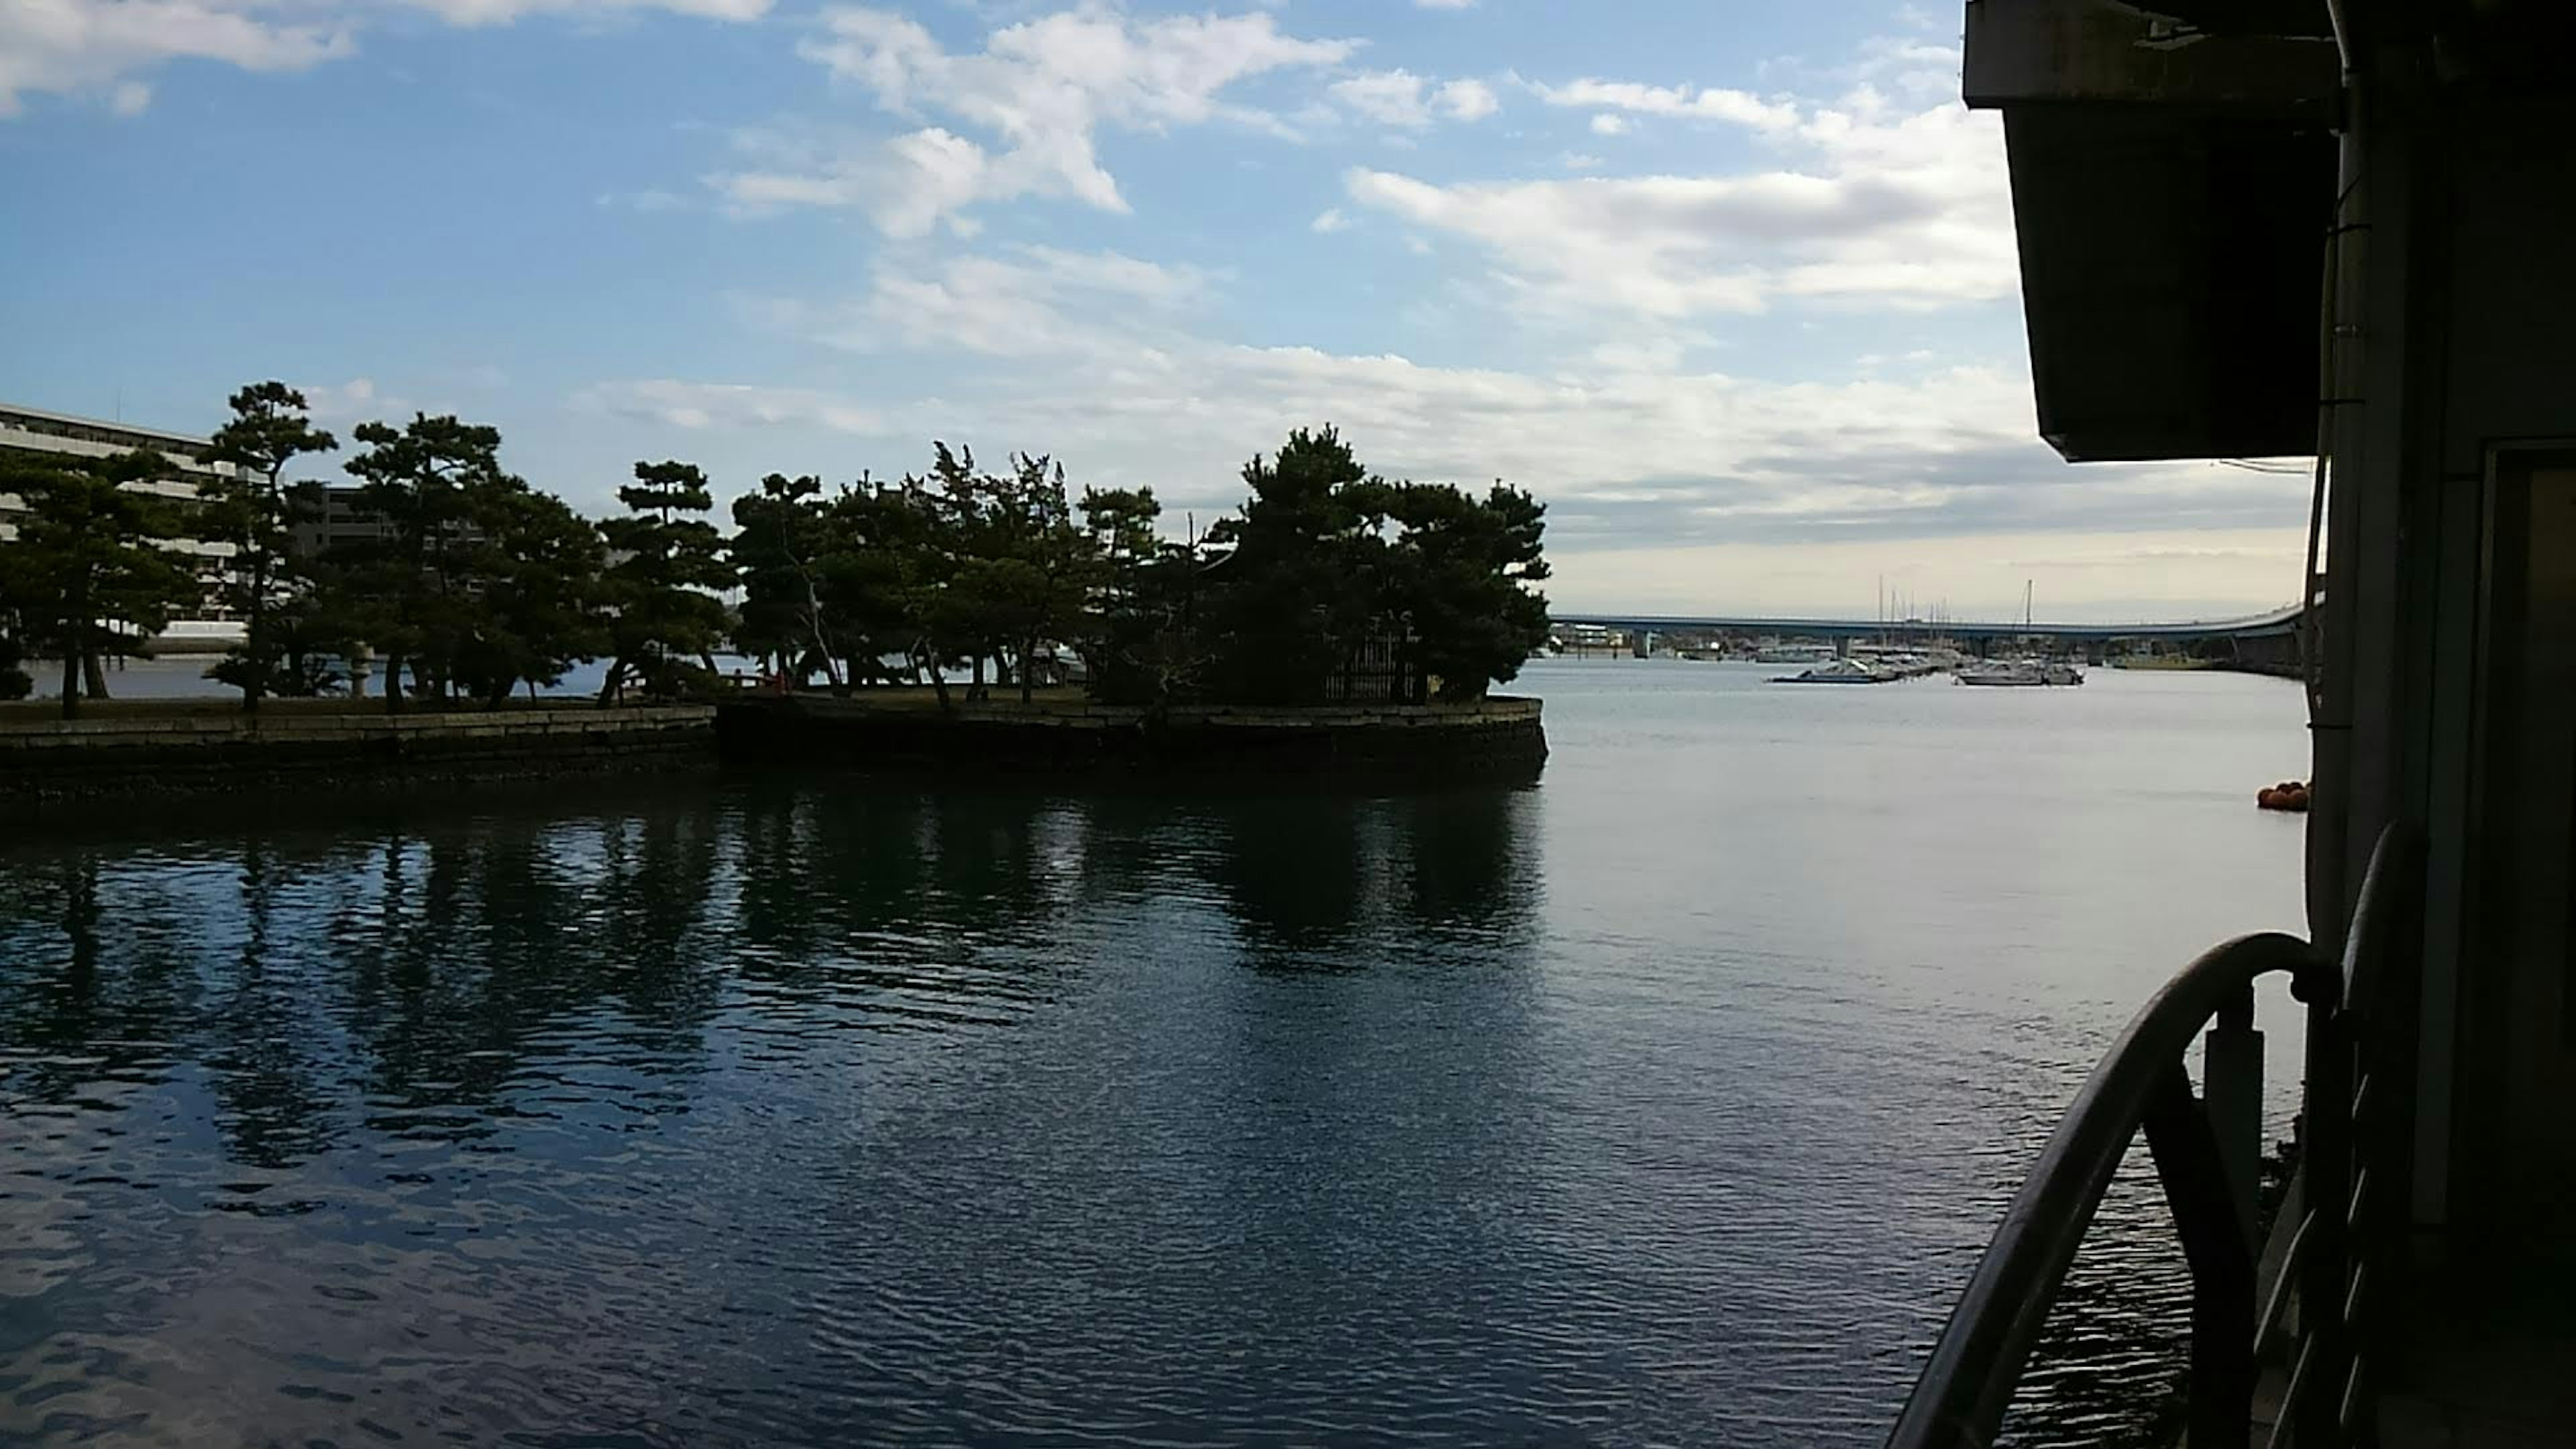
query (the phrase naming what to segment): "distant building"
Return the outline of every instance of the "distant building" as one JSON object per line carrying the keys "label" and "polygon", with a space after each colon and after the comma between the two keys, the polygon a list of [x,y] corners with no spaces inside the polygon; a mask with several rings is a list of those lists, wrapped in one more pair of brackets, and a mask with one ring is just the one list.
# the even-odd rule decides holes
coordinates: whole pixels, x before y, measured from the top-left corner
{"label": "distant building", "polygon": [[1614,655],[1629,652],[1633,646],[1628,631],[1600,624],[1584,623],[1557,624],[1552,630],[1551,643],[1556,652],[1581,656],[1596,654]]}
{"label": "distant building", "polygon": [[[365,485],[305,481],[288,486],[296,514],[290,523],[288,551],[299,559],[312,560],[335,549],[358,545],[393,542],[397,537],[396,526],[365,504]],[[481,529],[468,521],[444,525],[446,538],[465,544],[482,538]],[[610,549],[607,561],[613,564],[629,555]]]}
{"label": "distant building", "polygon": [[[157,451],[172,463],[172,473],[165,478],[130,484],[126,487],[171,499],[185,516],[196,511],[204,481],[233,476],[233,465],[206,461],[210,443],[205,438],[40,410],[10,403],[0,403],[0,452],[96,459],[139,450]],[[198,640],[217,647],[239,635],[226,592],[233,546],[184,537],[170,541],[169,548],[190,557],[203,591],[194,617],[174,621],[163,637],[166,645]],[[26,505],[16,494],[0,493],[0,541],[14,538]]]}
{"label": "distant building", "polygon": [[298,514],[292,525],[290,548],[299,556],[310,557],[339,546],[383,541],[392,537],[392,527],[363,503],[363,485],[305,482],[292,486]]}

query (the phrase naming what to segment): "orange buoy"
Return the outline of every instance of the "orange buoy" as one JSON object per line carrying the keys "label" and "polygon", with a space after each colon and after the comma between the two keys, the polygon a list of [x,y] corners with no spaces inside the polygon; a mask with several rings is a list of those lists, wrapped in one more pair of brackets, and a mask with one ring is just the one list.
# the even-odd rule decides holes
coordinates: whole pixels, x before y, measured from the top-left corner
{"label": "orange buoy", "polygon": [[2290,780],[2258,790],[2257,800],[2258,808],[2296,813],[2302,813],[2308,810],[2310,803],[2310,787],[2303,782]]}

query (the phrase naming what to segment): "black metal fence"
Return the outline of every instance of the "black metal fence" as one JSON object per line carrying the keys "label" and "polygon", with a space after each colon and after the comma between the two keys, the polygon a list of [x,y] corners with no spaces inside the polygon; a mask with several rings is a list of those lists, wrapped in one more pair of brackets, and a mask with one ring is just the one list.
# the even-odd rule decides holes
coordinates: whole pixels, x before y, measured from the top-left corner
{"label": "black metal fence", "polygon": [[1323,699],[1330,703],[1354,702],[1420,704],[1428,698],[1428,679],[1418,666],[1411,640],[1393,636],[1378,636],[1366,640],[1346,657],[1340,669],[1326,677]]}

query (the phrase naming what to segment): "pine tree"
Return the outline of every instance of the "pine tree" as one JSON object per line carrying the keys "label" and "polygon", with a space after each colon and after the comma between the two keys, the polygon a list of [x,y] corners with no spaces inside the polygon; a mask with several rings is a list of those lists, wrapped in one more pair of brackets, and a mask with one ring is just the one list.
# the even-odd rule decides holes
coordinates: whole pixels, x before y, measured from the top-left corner
{"label": "pine tree", "polygon": [[378,421],[362,424],[354,435],[366,447],[343,466],[362,482],[360,504],[383,524],[383,537],[340,547],[341,593],[350,624],[385,661],[387,710],[400,712],[405,694],[402,676],[407,663],[432,693],[453,692],[453,663],[472,630],[477,570],[492,544],[473,518],[479,505],[514,483],[498,466],[498,430],[462,423],[456,417],[420,415],[400,430]]}
{"label": "pine tree", "polygon": [[821,560],[827,546],[821,479],[809,475],[792,479],[775,473],[763,477],[759,492],[736,498],[731,509],[736,528],[728,549],[733,576],[743,588],[743,600],[733,636],[737,649],[772,660],[783,674],[800,682],[819,667],[836,687],[843,682],[828,642]]}
{"label": "pine tree", "polygon": [[690,660],[712,671],[712,652],[725,633],[725,610],[716,593],[735,581],[719,531],[703,517],[713,506],[707,480],[696,466],[675,461],[637,463],[633,483],[617,490],[630,514],[602,522],[598,528],[616,554],[603,579],[610,621],[611,660],[599,699],[603,704],[621,696],[630,680],[640,680],[649,693],[665,696],[679,692]]}
{"label": "pine tree", "polygon": [[338,445],[330,433],[312,427],[303,394],[273,380],[245,386],[229,399],[233,417],[212,437],[208,460],[230,464],[235,471],[202,484],[207,537],[233,545],[228,592],[246,620],[246,639],[209,673],[243,689],[245,710],[256,711],[265,694],[303,685],[302,670],[280,672],[285,653],[270,622],[288,583],[291,534],[300,512],[284,481],[285,471],[297,456],[333,450]]}
{"label": "pine tree", "polygon": [[515,478],[505,478],[475,499],[474,524],[488,543],[477,572],[473,623],[460,647],[455,669],[460,683],[490,706],[496,706],[523,682],[533,696],[539,687],[554,685],[576,661],[595,656],[605,642],[600,613],[602,547],[599,531],[555,496],[532,490]]}
{"label": "pine tree", "polygon": [[27,513],[0,566],[11,585],[28,644],[52,651],[63,663],[62,713],[75,718],[84,675],[94,696],[104,697],[101,655],[136,646],[167,625],[169,615],[199,593],[195,575],[167,545],[177,534],[177,521],[168,501],[126,485],[169,477],[173,467],[158,453],[138,452],[104,458],[15,458],[0,463],[0,490],[18,493]]}
{"label": "pine tree", "polygon": [[1230,550],[1216,571],[1221,583],[1213,608],[1220,661],[1218,690],[1234,699],[1300,704],[1321,699],[1327,679],[1338,673],[1378,626],[1384,568],[1382,531],[1388,486],[1360,464],[1350,446],[1329,426],[1317,431],[1296,429],[1270,461],[1256,456],[1241,471],[1251,493],[1239,515],[1210,529],[1210,543]]}

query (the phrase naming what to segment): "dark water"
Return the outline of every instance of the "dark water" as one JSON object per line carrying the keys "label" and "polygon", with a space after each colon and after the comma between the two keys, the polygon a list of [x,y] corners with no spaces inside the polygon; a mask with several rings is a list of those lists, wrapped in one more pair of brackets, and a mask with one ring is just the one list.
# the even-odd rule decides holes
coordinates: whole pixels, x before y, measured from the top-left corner
{"label": "dark water", "polygon": [[[2297,689],[2242,677],[2097,674],[2084,690],[1768,689],[1731,667],[1594,663],[1535,668],[1557,752],[1540,787],[1393,796],[1062,794],[859,785],[661,785],[147,834],[106,822],[0,848],[0,1441],[121,1444],[1444,1443],[1871,1443],[1883,1430],[2031,1150],[2107,1038],[2156,980],[2224,933],[2297,924],[2297,826],[2251,810],[2254,787],[2302,769]],[[2030,1442],[2088,1442],[2136,1427],[2135,1402],[2178,1364],[2179,1272],[2151,1186],[2133,1177],[2084,1254],[2076,1301],[2025,1404]]]}

